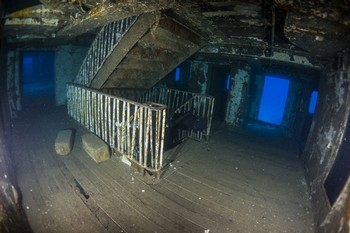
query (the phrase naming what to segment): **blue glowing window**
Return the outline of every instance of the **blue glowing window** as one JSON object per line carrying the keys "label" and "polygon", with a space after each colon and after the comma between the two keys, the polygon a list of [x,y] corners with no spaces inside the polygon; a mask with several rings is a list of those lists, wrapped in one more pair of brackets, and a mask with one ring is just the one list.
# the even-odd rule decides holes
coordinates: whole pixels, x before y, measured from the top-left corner
{"label": "blue glowing window", "polygon": [[229,90],[230,88],[230,81],[231,77],[230,79],[230,73],[227,78],[226,85],[226,90]]}
{"label": "blue glowing window", "polygon": [[178,68],[180,67],[176,68],[175,77],[175,81],[180,81],[180,68]]}
{"label": "blue glowing window", "polygon": [[286,101],[288,96],[289,80],[267,76],[265,76],[265,82],[261,101],[260,106],[258,119],[261,121],[273,124],[280,125],[282,122],[284,114]]}
{"label": "blue glowing window", "polygon": [[308,108],[309,113],[313,113],[315,112],[318,96],[318,91],[313,91],[311,97],[309,105],[309,110]]}

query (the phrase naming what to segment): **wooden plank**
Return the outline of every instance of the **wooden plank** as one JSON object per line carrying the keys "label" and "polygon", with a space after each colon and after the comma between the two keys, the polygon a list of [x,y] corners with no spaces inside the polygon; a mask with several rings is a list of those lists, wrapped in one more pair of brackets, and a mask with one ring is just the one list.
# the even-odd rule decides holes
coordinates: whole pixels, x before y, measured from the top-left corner
{"label": "wooden plank", "polygon": [[[164,70],[164,66],[163,63],[158,61],[145,60],[135,59],[128,57],[126,57],[123,61],[118,67],[118,69],[122,69],[125,70],[127,69],[145,71],[153,71],[158,72]],[[163,61],[163,62],[167,62],[168,61]]]}
{"label": "wooden plank", "polygon": [[[117,158],[113,157],[108,162],[97,165],[81,150],[81,143],[78,139],[70,157],[56,158],[52,144],[59,129],[66,128],[77,128],[78,138],[84,131],[61,111],[55,108],[29,116],[25,124],[15,124],[16,141],[21,141],[15,156],[19,179],[25,202],[31,199],[34,203],[27,212],[35,231],[47,232],[53,229],[69,232],[78,232],[82,230],[98,232],[111,231],[116,228],[107,229],[108,218],[127,232],[203,232],[208,229],[212,232],[230,232],[234,231],[249,232],[312,232],[312,216],[306,212],[310,205],[305,187],[301,184],[303,175],[297,161],[297,156],[281,143],[273,143],[266,139],[262,140],[242,133],[229,133],[220,131],[211,138],[209,152],[206,145],[190,141],[184,144],[162,179],[159,183],[151,185],[146,184],[154,180],[142,178]],[[87,203],[93,200],[96,204],[91,207],[85,204],[84,197],[72,180],[76,179],[89,196]],[[45,206],[50,208],[47,214],[38,215],[37,207],[46,211]],[[60,166],[59,162],[64,163],[68,170]],[[28,151],[28,155],[23,155],[23,151]],[[27,167],[32,166],[33,173]]]}
{"label": "wooden plank", "polygon": [[178,39],[186,40],[188,44],[189,43],[197,45],[201,45],[204,43],[200,36],[183,25],[175,21],[174,19],[170,18],[162,18],[159,22],[158,26],[156,30],[157,32],[158,30],[162,31],[164,30],[170,32],[170,34],[174,37]]}
{"label": "wooden plank", "polygon": [[[37,114],[34,120],[32,118],[31,124],[16,128],[20,131],[21,143],[18,149],[22,151],[18,159],[23,160],[23,151],[28,151],[28,165],[32,163],[33,169],[31,173],[26,167],[21,167],[24,177],[17,176],[20,185],[25,182],[21,189],[26,208],[27,215],[34,232],[46,232],[54,230],[61,232],[79,232],[84,231],[107,232],[91,213],[81,200],[75,195],[74,190],[70,187],[57,165],[55,158],[56,155],[52,146],[51,146],[57,133],[57,128],[67,125],[61,123],[68,119],[60,114],[56,117],[61,120],[52,125],[52,121]],[[29,201],[30,195],[36,198]],[[23,131],[31,132],[27,134],[22,134]],[[51,113],[51,117],[56,113]]]}
{"label": "wooden plank", "polygon": [[155,48],[160,49],[161,49],[180,54],[184,53],[185,51],[186,46],[181,45],[178,43],[169,43],[169,40],[166,38],[159,36],[161,35],[151,33],[147,33],[139,42],[139,46],[140,45],[145,48],[157,47]]}
{"label": "wooden plank", "polygon": [[156,61],[161,62],[171,60],[176,57],[176,54],[167,52],[167,51],[153,47],[143,47],[138,44],[125,56],[129,58],[137,59],[145,61],[145,60]]}

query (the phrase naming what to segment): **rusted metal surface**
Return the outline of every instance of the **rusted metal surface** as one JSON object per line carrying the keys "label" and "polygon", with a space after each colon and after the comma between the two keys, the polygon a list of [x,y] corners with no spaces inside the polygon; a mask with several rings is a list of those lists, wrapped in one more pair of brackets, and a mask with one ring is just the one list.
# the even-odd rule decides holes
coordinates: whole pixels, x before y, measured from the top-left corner
{"label": "rusted metal surface", "polygon": [[[188,28],[192,28],[200,38],[216,44],[229,45],[240,48],[245,45],[261,48],[253,51],[259,52],[263,50],[268,55],[269,51],[282,48],[299,52],[298,46],[313,55],[320,56],[331,56],[349,44],[350,17],[348,13],[350,9],[350,3],[346,1],[331,0],[326,2],[322,0],[309,0],[303,1],[291,0],[257,1],[253,0],[247,1],[240,0],[230,1],[209,1],[205,0],[191,1],[160,0],[124,1],[100,0],[92,3],[87,1],[67,1],[43,0],[41,5],[28,9],[24,8],[14,13],[5,16],[7,23],[4,27],[9,39],[15,41],[23,41],[34,40],[38,42],[42,39],[59,40],[68,39],[73,42],[77,36],[95,32],[98,28],[123,18],[162,10],[164,14]],[[171,20],[160,22],[159,26],[163,29],[169,29],[168,25]],[[183,31],[179,31],[171,26],[171,31],[178,31],[177,35],[184,35]],[[327,47],[333,47],[332,51],[327,51]],[[276,31],[270,30],[275,26]]]}
{"label": "rusted metal surface", "polygon": [[21,100],[22,98],[20,88],[21,83],[20,85],[19,64],[19,59],[20,55],[18,50],[14,50],[16,51],[9,51],[7,55],[7,61],[6,65],[7,69],[6,70],[7,80],[6,85],[7,83],[7,88],[8,102],[10,113],[11,118],[13,118],[17,117],[18,112],[22,110]]}
{"label": "rusted metal surface", "polygon": [[349,52],[343,52],[338,58],[334,60],[334,65],[330,65],[324,71],[320,81],[319,98],[316,110],[304,151],[301,158],[305,166],[306,177],[308,181],[310,190],[311,197],[313,201],[315,209],[315,222],[318,229],[328,214],[331,208],[324,190],[324,183],[333,165],[339,151],[343,138],[350,110],[350,56]]}
{"label": "rusted metal surface", "polygon": [[349,25],[343,25],[338,22],[334,22],[329,20],[328,18],[324,18],[315,16],[311,16],[308,14],[301,13],[297,11],[289,11],[287,15],[284,27],[284,33],[287,39],[299,47],[311,53],[313,53],[323,57],[327,57],[331,58],[335,56],[340,51],[348,47],[350,43],[350,30]]}
{"label": "rusted metal surface", "polygon": [[67,103],[68,114],[86,128],[101,138],[113,148],[117,149],[124,156],[151,171],[158,171],[162,169],[166,113],[166,106],[152,103],[142,104],[129,100],[120,98],[78,85],[74,84],[68,84]]}
{"label": "rusted metal surface", "polygon": [[96,37],[89,50],[86,56],[75,80],[75,83],[87,86],[91,84],[92,80],[95,76],[107,58],[113,50],[118,44],[122,37],[126,34],[130,27],[134,24],[138,17],[129,17],[124,19],[111,23],[103,27],[100,31]]}

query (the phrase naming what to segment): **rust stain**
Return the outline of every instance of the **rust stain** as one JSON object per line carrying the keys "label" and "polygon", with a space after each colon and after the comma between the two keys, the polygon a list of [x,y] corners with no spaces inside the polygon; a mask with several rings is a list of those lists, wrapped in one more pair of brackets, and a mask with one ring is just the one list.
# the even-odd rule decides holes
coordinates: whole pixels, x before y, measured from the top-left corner
{"label": "rust stain", "polygon": [[106,10],[105,5],[101,4],[99,5],[98,5],[94,7],[89,11],[89,15],[92,17],[99,17],[103,15],[105,13],[102,13]]}
{"label": "rust stain", "polygon": [[14,12],[8,16],[11,16],[9,17],[20,18],[27,18],[31,17],[31,9],[33,8],[30,7]]}
{"label": "rust stain", "polygon": [[350,197],[347,201],[345,208],[347,209],[345,211],[346,223],[349,227],[350,225]]}

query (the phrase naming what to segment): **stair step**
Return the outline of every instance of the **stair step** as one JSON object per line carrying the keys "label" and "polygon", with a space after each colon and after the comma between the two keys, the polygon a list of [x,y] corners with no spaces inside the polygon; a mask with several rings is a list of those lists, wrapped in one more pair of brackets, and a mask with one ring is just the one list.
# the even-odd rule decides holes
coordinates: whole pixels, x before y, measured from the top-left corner
{"label": "stair step", "polygon": [[153,31],[153,35],[154,34],[159,38],[160,38],[165,41],[168,41],[168,43],[174,43],[182,47],[188,47],[186,48],[193,47],[199,47],[199,45],[192,42],[183,38],[183,37],[168,31],[160,27],[159,27]]}
{"label": "stair step", "polygon": [[159,21],[157,29],[160,29],[168,32],[177,37],[190,42],[191,43],[197,45],[202,45],[203,41],[201,37],[197,34],[181,24],[170,18],[163,18]]}
{"label": "stair step", "polygon": [[164,63],[159,61],[145,60],[136,59],[128,57],[126,57],[123,61],[118,67],[118,68],[123,69],[128,69],[146,71],[154,71],[158,72],[160,71],[164,71]]}
{"label": "stair step", "polygon": [[154,83],[153,77],[157,76],[158,75],[152,72],[133,70],[129,70],[117,69],[110,77],[106,82],[104,85],[104,88],[110,88],[114,87],[123,88],[141,88],[148,89],[155,84]]}
{"label": "stair step", "polygon": [[126,57],[129,58],[137,59],[142,60],[159,61],[163,62],[169,60],[171,60],[179,56],[178,55],[178,54],[168,51],[160,49],[153,48],[147,47],[149,48],[142,47],[141,45],[137,44],[127,55]]}
{"label": "stair step", "polygon": [[142,70],[132,69],[123,69],[118,67],[111,75],[110,78],[113,79],[139,79],[144,77],[148,77],[148,76],[153,74],[157,72],[151,71]]}
{"label": "stair step", "polygon": [[95,76],[91,83],[91,87],[98,89],[102,87],[105,82],[118,64],[123,60],[126,55],[137,43],[145,34],[154,23],[157,19],[157,15],[152,13],[147,13],[142,15],[141,15],[133,25],[123,37],[121,40],[111,53]]}
{"label": "stair step", "polygon": [[176,44],[178,43],[173,43],[168,40],[161,37],[155,34],[149,33],[147,33],[139,42],[140,45],[145,48],[149,48],[156,47],[157,49],[161,49],[182,54],[185,49],[186,51],[186,47],[182,45]]}

